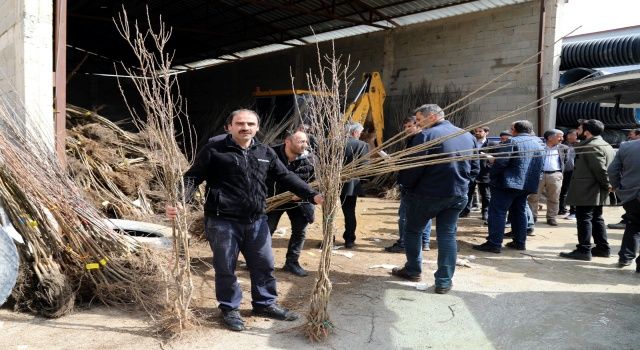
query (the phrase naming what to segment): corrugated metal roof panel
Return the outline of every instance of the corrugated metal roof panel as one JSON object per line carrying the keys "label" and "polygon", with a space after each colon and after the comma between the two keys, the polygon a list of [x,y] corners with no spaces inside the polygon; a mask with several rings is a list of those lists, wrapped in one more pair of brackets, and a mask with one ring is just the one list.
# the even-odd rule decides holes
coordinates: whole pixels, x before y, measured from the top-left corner
{"label": "corrugated metal roof panel", "polygon": [[395,22],[401,25],[407,25],[425,22],[453,16],[481,11],[497,7],[517,4],[527,2],[532,0],[480,0],[476,2],[455,5],[439,9],[394,18]]}

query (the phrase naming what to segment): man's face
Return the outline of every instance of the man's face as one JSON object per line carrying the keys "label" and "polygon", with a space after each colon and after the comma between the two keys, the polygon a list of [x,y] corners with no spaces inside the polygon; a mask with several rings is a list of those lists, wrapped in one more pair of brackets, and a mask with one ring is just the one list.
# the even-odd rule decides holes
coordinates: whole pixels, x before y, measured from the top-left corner
{"label": "man's face", "polygon": [[475,129],[474,130],[474,134],[477,140],[481,140],[485,139],[487,134],[485,130],[482,128],[477,128]]}
{"label": "man's face", "polygon": [[577,132],[571,132],[566,135],[566,139],[569,144],[572,144],[576,142],[577,140]]}
{"label": "man's face", "polygon": [[298,156],[304,154],[308,147],[308,138],[305,132],[297,132],[285,140],[285,146],[289,152]]}
{"label": "man's face", "polygon": [[586,138],[586,134],[585,136],[584,131],[582,125],[579,125],[577,129],[577,138],[580,140],[585,140]]}
{"label": "man's face", "polygon": [[563,135],[562,133],[559,133],[549,136],[548,140],[547,140],[549,145],[552,146],[554,146],[559,144],[564,140]]}
{"label": "man's face", "polygon": [[242,111],[235,115],[232,120],[228,127],[228,131],[237,142],[245,141],[250,141],[256,134],[259,129],[258,123],[258,119],[256,115],[250,112],[246,111]]}
{"label": "man's face", "polygon": [[628,140],[636,140],[640,139],[640,134],[636,134],[634,130],[630,130],[628,134]]}
{"label": "man's face", "polygon": [[404,124],[403,125],[403,129],[406,133],[411,134],[413,134],[420,130],[419,129],[416,122],[408,122]]}
{"label": "man's face", "polygon": [[416,112],[416,121],[417,127],[421,128],[420,129],[424,128],[428,125],[434,124],[432,123],[436,120],[434,120],[433,114],[431,114],[425,115],[420,112]]}
{"label": "man's face", "polygon": [[500,137],[500,141],[503,142],[509,141],[508,140],[512,137],[509,135],[501,135]]}

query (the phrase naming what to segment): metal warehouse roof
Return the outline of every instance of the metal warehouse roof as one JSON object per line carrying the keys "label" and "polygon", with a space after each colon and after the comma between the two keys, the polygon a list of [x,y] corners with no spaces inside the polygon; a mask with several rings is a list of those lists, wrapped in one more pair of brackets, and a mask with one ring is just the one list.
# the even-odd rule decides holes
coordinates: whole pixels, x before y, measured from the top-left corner
{"label": "metal warehouse roof", "polygon": [[93,57],[101,57],[133,65],[135,61],[131,55],[130,49],[116,31],[112,19],[121,11],[123,2],[130,18],[142,23],[146,22],[146,8],[150,11],[152,22],[156,22],[159,15],[173,29],[172,46],[176,54],[174,60],[176,69],[187,70],[213,65],[320,41],[325,41],[377,31],[530,1],[526,0],[319,0],[220,0],[216,1],[198,0],[150,0],[146,1],[136,0],[123,1],[98,0],[94,1],[70,1],[68,7],[68,44],[77,53],[69,55],[69,65],[71,69],[82,62],[87,52]]}

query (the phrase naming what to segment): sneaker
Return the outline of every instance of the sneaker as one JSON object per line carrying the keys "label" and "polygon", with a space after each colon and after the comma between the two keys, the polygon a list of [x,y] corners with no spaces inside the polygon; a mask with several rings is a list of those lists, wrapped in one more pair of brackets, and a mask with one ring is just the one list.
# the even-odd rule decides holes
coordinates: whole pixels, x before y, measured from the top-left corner
{"label": "sneaker", "polygon": [[577,219],[576,218],[575,214],[570,214],[568,215],[567,215],[564,219],[573,221]]}
{"label": "sneaker", "polygon": [[227,328],[233,331],[241,331],[245,329],[244,322],[238,310],[236,309],[221,309],[222,314],[224,323]]}
{"label": "sneaker", "polygon": [[301,267],[298,262],[286,262],[284,266],[283,267],[283,271],[286,271],[292,273],[292,274],[300,277],[304,277],[308,276],[308,272]]}
{"label": "sneaker", "polygon": [[289,321],[293,321],[299,318],[298,314],[283,307],[275,303],[268,306],[254,306],[252,312],[256,315],[263,316],[279,320]]}
{"label": "sneaker", "polygon": [[597,257],[603,257],[607,258],[611,256],[609,248],[602,248],[595,246],[597,247],[592,248],[591,251],[591,255]]}
{"label": "sneaker", "polygon": [[607,224],[607,228],[612,229],[617,229],[624,230],[626,228],[626,224],[624,223],[616,223],[614,224]]}
{"label": "sneaker", "polygon": [[513,241],[512,241],[505,244],[505,247],[517,250],[521,250],[522,251],[526,250],[525,245],[518,244],[517,242]]}
{"label": "sneaker", "polygon": [[561,257],[570,259],[587,261],[591,261],[592,257],[592,256],[591,252],[583,252],[576,250],[573,251],[568,253],[562,252],[558,255]]}
{"label": "sneaker", "polygon": [[444,287],[440,287],[436,286],[434,291],[435,291],[436,294],[447,294],[450,290],[451,292],[452,286]]}
{"label": "sneaker", "polygon": [[418,282],[416,281],[421,281],[421,276],[419,275],[411,275],[408,273],[404,267],[400,268],[396,267],[394,267],[391,272],[392,275],[395,276],[408,280]]}
{"label": "sneaker", "polygon": [[554,226],[558,226],[558,224],[555,218],[550,218],[548,219],[547,220],[547,225]]}
{"label": "sneaker", "polygon": [[476,250],[487,252],[488,252],[497,253],[495,254],[501,253],[501,247],[496,247],[492,245],[488,242],[486,242],[480,245],[473,245],[472,248]]}
{"label": "sneaker", "polygon": [[627,267],[625,266],[630,266],[632,264],[632,260],[619,260],[617,266],[620,268]]}

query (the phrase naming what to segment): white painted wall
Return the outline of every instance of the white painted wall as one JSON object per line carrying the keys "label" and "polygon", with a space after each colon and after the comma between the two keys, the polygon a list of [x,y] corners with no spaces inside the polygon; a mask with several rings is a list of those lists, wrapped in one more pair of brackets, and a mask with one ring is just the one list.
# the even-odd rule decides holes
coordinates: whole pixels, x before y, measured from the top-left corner
{"label": "white painted wall", "polygon": [[42,137],[53,147],[54,143],[53,82],[53,2],[46,0],[5,0],[0,2],[0,91],[3,101],[19,102],[23,106],[18,113],[22,115],[25,125],[30,125],[42,131]]}

